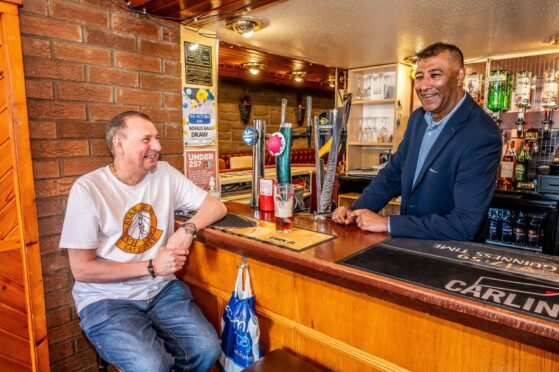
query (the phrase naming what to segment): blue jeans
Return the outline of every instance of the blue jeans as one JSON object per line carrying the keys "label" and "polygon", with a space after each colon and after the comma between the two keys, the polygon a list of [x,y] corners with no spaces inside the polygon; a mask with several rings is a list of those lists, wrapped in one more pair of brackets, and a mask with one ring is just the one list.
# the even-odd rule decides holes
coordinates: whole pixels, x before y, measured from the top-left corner
{"label": "blue jeans", "polygon": [[156,297],[146,300],[102,300],[86,306],[79,314],[81,319],[80,326],[103,359],[126,372],[147,371],[151,372],[162,371],[208,371],[215,363],[220,353],[220,342],[214,329],[196,305],[188,288],[181,280],[173,280],[163,288]]}

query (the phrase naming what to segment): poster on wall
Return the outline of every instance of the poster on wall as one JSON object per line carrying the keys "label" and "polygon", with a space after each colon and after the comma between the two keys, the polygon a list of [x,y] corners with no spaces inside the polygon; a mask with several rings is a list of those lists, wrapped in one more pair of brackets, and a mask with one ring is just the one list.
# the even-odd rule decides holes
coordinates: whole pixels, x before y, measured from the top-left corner
{"label": "poster on wall", "polygon": [[185,149],[184,153],[185,165],[185,174],[188,179],[201,188],[207,191],[213,191],[218,190],[218,159],[217,150],[213,149],[205,150],[189,149]]}
{"label": "poster on wall", "polygon": [[183,100],[183,137],[185,146],[210,146],[215,144],[217,128],[216,117],[216,107],[215,96],[212,89],[184,87],[182,96]]}

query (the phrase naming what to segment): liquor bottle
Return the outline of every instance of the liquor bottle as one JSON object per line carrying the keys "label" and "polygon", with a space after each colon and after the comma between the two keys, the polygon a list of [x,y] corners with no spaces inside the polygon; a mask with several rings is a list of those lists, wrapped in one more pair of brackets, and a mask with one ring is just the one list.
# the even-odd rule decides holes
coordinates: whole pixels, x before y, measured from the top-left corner
{"label": "liquor bottle", "polygon": [[514,232],[514,228],[515,220],[514,216],[513,211],[509,210],[505,210],[503,213],[502,226],[502,234],[501,241],[504,243],[512,243],[515,241]]}
{"label": "liquor bottle", "polygon": [[516,75],[515,99],[514,97],[515,104],[518,108],[518,117],[515,123],[517,127],[517,133],[519,137],[524,137],[524,128],[525,120],[524,118],[526,110],[530,107],[531,100],[532,82],[532,73],[527,71],[519,71]]}
{"label": "liquor bottle", "polygon": [[526,245],[526,220],[522,211],[520,211],[518,215],[518,217],[515,224],[515,241],[517,245],[521,245],[522,246]]}
{"label": "liquor bottle", "polygon": [[469,93],[473,100],[483,107],[483,99],[482,95],[483,91],[482,89],[483,75],[477,73],[477,72],[473,72],[467,75],[465,80],[464,89]]}
{"label": "liquor bottle", "polygon": [[527,246],[534,248],[536,248],[540,246],[539,239],[540,241],[541,218],[536,215],[532,215],[529,222],[527,226]]}
{"label": "liquor bottle", "polygon": [[529,152],[528,144],[525,142],[521,147],[521,149],[518,155],[517,161],[515,167],[515,182],[522,181],[526,181],[527,177],[528,162],[531,158]]}
{"label": "liquor bottle", "polygon": [[515,144],[514,141],[511,141],[511,147],[507,142],[507,148],[503,157],[501,161],[500,168],[499,183],[505,190],[509,190],[513,188],[514,182],[514,177],[515,163],[514,148]]}
{"label": "liquor bottle", "polygon": [[549,71],[544,71],[544,83],[542,92],[541,103],[543,110],[552,110],[556,108],[558,103],[559,87],[557,80],[557,75],[556,71],[553,70]]}
{"label": "liquor bottle", "polygon": [[500,210],[495,208],[490,208],[488,215],[488,239],[492,241],[501,241],[501,222]]}
{"label": "liquor bottle", "polygon": [[493,112],[493,117],[498,124],[499,122],[499,116],[501,111],[507,111],[506,104],[508,89],[508,71],[504,70],[493,70],[489,73],[488,88],[487,108]]}

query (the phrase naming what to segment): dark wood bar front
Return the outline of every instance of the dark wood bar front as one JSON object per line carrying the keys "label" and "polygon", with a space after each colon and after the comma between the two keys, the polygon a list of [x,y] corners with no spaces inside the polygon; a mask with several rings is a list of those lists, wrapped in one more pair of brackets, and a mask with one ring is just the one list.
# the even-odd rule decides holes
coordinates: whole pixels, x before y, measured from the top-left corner
{"label": "dark wood bar front", "polygon": [[[335,262],[387,238],[385,234],[365,233],[353,226],[335,225],[331,221],[314,222],[310,215],[297,215],[293,226],[335,235],[335,239],[301,252],[296,252],[211,229],[205,229],[192,247],[187,268],[177,275],[189,284],[199,305],[215,327],[219,328],[221,314],[233,290],[238,266],[247,256],[261,332],[261,344],[265,352],[279,348],[287,349],[319,367],[339,371],[384,370],[445,371],[555,371],[559,370],[559,327],[556,323],[395,279],[357,270]],[[247,205],[227,203],[229,213],[253,217],[254,212]]]}

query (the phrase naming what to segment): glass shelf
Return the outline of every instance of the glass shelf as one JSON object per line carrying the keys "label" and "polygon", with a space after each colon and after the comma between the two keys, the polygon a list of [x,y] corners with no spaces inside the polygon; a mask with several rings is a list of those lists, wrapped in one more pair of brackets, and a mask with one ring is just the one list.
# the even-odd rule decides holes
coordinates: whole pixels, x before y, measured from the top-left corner
{"label": "glass shelf", "polygon": [[347,144],[353,146],[363,146],[370,147],[387,148],[391,148],[393,144],[391,143],[393,142],[368,142],[352,141],[348,141]]}
{"label": "glass shelf", "polygon": [[389,99],[369,100],[352,100],[352,105],[370,105],[393,104],[396,100],[392,98]]}

